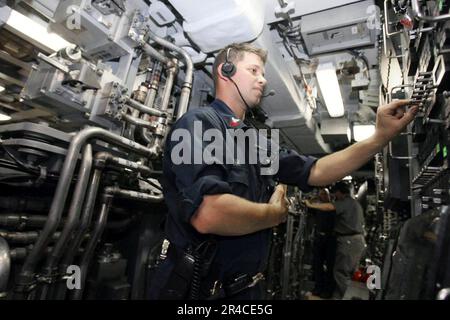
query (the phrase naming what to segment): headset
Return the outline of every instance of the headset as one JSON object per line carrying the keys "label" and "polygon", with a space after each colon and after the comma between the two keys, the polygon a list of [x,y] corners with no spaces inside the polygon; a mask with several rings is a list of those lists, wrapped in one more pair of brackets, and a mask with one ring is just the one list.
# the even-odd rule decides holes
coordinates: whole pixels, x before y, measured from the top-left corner
{"label": "headset", "polygon": [[235,65],[234,64],[234,63],[229,60],[229,53],[231,49],[232,48],[228,48],[226,54],[225,61],[222,65],[222,66],[221,70],[223,75],[228,78],[230,78],[235,74],[237,70]]}

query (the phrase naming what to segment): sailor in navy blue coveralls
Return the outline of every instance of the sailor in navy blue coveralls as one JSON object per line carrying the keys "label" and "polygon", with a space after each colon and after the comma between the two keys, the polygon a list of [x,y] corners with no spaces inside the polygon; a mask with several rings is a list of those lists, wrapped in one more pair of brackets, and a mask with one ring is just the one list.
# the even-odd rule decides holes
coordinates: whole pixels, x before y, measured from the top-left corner
{"label": "sailor in navy blue coveralls", "polygon": [[[409,101],[396,101],[377,109],[377,128],[373,136],[335,154],[327,155],[316,162],[315,158],[302,156],[291,150],[282,150],[275,152],[278,156],[279,170],[271,176],[261,174],[263,165],[247,161],[243,163],[235,162],[182,163],[174,162],[171,156],[178,143],[172,140],[172,135],[180,130],[191,134],[194,149],[209,150],[210,142],[205,142],[203,134],[196,132],[195,127],[201,122],[203,131],[211,129],[222,130],[224,136],[228,136],[228,128],[252,131],[241,119],[245,119],[245,112],[260,104],[266,82],[264,66],[266,55],[263,51],[247,44],[232,44],[218,53],[213,68],[216,100],[208,107],[191,110],[182,116],[175,124],[166,141],[163,163],[165,200],[169,211],[165,227],[166,235],[170,243],[166,256],[162,249],[162,261],[151,284],[150,298],[186,298],[186,287],[192,282],[190,296],[206,299],[223,291],[228,299],[252,299],[261,298],[255,286],[243,286],[245,290],[236,289],[249,278],[253,279],[264,270],[269,251],[270,227],[282,222],[287,213],[287,203],[283,200],[285,189],[279,186],[272,195],[275,181],[290,185],[296,185],[305,192],[308,188],[308,183],[313,186],[328,185],[339,180],[360,167],[379,151],[413,119],[418,109],[414,106],[406,113],[402,109]],[[200,255],[198,248],[203,248],[200,244],[215,243],[214,250],[205,250],[216,254],[213,259],[211,254]],[[253,208],[242,217],[233,202],[232,198],[237,202]],[[254,149],[255,145],[241,143],[237,146],[245,151]],[[264,216],[258,222],[265,227],[255,227],[255,211]],[[204,259],[192,258],[189,253],[193,246],[195,253]],[[193,269],[191,261],[202,261],[201,271],[195,263]],[[186,285],[177,293],[178,283]],[[236,223],[237,232],[233,232],[234,226],[230,222]],[[193,274],[192,281],[185,274]],[[225,207],[216,207],[225,202]]]}
{"label": "sailor in navy blue coveralls", "polygon": [[[251,276],[264,271],[269,252],[270,237],[271,231],[268,229],[241,236],[231,236],[203,235],[197,232],[190,223],[190,219],[202,202],[203,196],[210,195],[228,193],[241,197],[253,202],[267,203],[273,192],[275,181],[290,185],[294,185],[303,190],[309,189],[307,182],[310,170],[317,158],[303,156],[291,150],[280,149],[279,156],[279,170],[274,176],[260,175],[260,164],[183,164],[175,165],[171,160],[171,152],[175,144],[169,135],[166,144],[164,156],[163,169],[165,178],[164,189],[165,200],[169,210],[165,226],[165,232],[171,246],[184,249],[209,237],[213,237],[217,244],[217,251],[209,273],[202,283],[203,293],[202,298],[207,298],[209,290],[213,287],[216,282],[226,283],[245,274]],[[208,129],[215,128],[220,130],[227,129],[239,129],[246,130],[250,127],[238,118],[224,102],[216,99],[210,106],[191,110],[177,121],[172,130],[183,128],[194,134],[194,121],[201,121],[203,132]],[[159,298],[159,292],[164,286],[173,268],[174,263],[168,256],[157,269],[151,288],[151,298]],[[262,297],[256,285],[228,298],[245,299],[261,299]],[[202,142],[204,147],[208,143]]]}

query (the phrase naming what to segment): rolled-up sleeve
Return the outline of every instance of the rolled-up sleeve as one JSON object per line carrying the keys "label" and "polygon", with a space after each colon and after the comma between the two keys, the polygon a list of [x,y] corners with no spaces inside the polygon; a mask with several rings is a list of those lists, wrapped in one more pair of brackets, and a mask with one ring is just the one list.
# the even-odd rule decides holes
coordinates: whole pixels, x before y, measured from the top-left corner
{"label": "rolled-up sleeve", "polygon": [[299,187],[302,191],[306,192],[310,191],[312,187],[308,185],[308,181],[310,173],[312,167],[318,159],[314,157],[310,156],[306,156],[300,155],[293,150],[285,149],[281,148],[279,155],[279,168],[277,174],[275,175],[275,179],[282,183],[290,185],[295,185]]}
{"label": "rolled-up sleeve", "polygon": [[[190,174],[182,173],[181,178],[177,178],[176,184],[179,191],[179,195],[181,199],[181,204],[183,212],[182,214],[185,221],[189,221],[202,202],[205,195],[210,195],[227,193],[231,193],[231,189],[226,179],[226,173],[217,165],[203,165],[202,168],[198,168],[194,171],[199,172],[195,174]],[[182,170],[179,166],[175,166],[175,170]]]}
{"label": "rolled-up sleeve", "polygon": [[[191,218],[202,202],[205,195],[210,195],[227,193],[231,193],[231,189],[227,179],[227,170],[221,159],[216,159],[218,163],[206,164],[202,158],[199,164],[198,159],[194,159],[194,153],[202,155],[205,148],[210,142],[206,142],[202,139],[204,131],[212,128],[219,129],[216,124],[212,123],[210,119],[201,113],[195,113],[180,119],[174,128],[186,129],[190,136],[190,147],[182,151],[187,151],[191,154],[185,159],[189,159],[189,163],[181,163],[177,164],[172,160],[165,162],[171,164],[165,170],[165,175],[168,170],[169,175],[173,177],[175,188],[178,195],[177,199],[181,201],[180,206],[181,212],[178,213],[185,222],[189,222]],[[202,124],[202,130],[197,132],[194,128],[195,121],[200,121]],[[170,152],[177,143],[175,140],[167,143],[169,147],[168,155],[172,156]]]}

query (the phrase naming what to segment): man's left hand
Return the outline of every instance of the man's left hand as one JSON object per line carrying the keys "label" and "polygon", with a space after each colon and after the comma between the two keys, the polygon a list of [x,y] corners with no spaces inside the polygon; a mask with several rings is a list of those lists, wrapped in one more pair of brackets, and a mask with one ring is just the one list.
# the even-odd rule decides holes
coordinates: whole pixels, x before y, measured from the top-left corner
{"label": "man's left hand", "polygon": [[402,131],[414,118],[418,111],[418,106],[414,106],[410,108],[406,113],[404,110],[404,106],[408,105],[409,100],[396,100],[386,105],[380,106],[377,111],[377,115],[375,137],[382,143],[386,143]]}

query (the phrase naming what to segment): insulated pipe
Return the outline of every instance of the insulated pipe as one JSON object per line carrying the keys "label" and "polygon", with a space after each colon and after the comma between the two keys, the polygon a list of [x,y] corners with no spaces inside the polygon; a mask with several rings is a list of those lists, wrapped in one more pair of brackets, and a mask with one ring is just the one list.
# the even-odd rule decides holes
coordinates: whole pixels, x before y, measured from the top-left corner
{"label": "insulated pipe", "polygon": [[154,108],[146,106],[137,101],[132,99],[129,97],[127,97],[126,102],[129,106],[138,110],[144,113],[155,116],[162,117],[167,117],[167,113],[166,113]]}
{"label": "insulated pipe", "polygon": [[74,289],[73,292],[72,298],[79,301],[82,297],[84,289],[87,273],[88,267],[94,253],[95,248],[100,240],[106,225],[108,215],[111,205],[114,196],[105,193],[102,197],[102,201],[100,213],[99,213],[92,236],[87,245],[82,257],[80,265],[81,279],[81,289]]}
{"label": "insulated pipe", "polygon": [[151,57],[166,65],[170,65],[171,64],[171,60],[167,57],[162,54],[154,48],[147,43],[143,42],[145,43],[142,43],[142,47],[144,51],[145,52]]}
{"label": "insulated pipe", "polygon": [[[72,199],[69,211],[61,234],[50,255],[48,255],[43,267],[45,276],[51,277],[55,270],[63,252],[72,233],[78,224],[81,211],[84,200],[93,162],[92,152],[92,148],[90,144],[88,144],[84,147],[82,160],[78,175],[78,179]],[[44,283],[41,288],[41,300],[46,298],[49,286]]]}
{"label": "insulated pipe", "polygon": [[121,113],[122,118],[127,122],[141,128],[152,129],[154,130],[155,129],[155,125],[151,122],[138,118],[132,116],[125,113]]}
{"label": "insulated pipe", "polygon": [[184,59],[186,69],[185,72],[185,77],[181,93],[179,102],[177,115],[176,119],[178,119],[187,111],[189,100],[193,79],[193,64],[192,59],[186,51],[181,48],[149,31],[149,37],[157,43],[162,46],[166,48],[179,54],[180,57]]}
{"label": "insulated pipe", "polygon": [[34,272],[37,264],[49,240],[49,238],[55,231],[59,223],[63,209],[65,204],[76,163],[80,150],[89,139],[99,139],[124,148],[144,156],[152,158],[158,155],[154,150],[145,147],[131,140],[122,137],[100,128],[94,128],[90,127],[82,130],[72,138],[60,176],[47,220],[45,225],[33,249],[26,259],[18,276],[16,290],[16,294],[18,299],[28,297],[25,292],[34,281]]}
{"label": "insulated pipe", "polygon": [[10,250],[7,241],[1,237],[0,238],[0,298],[2,298],[6,296],[7,287],[9,279],[11,263],[11,261]]}

